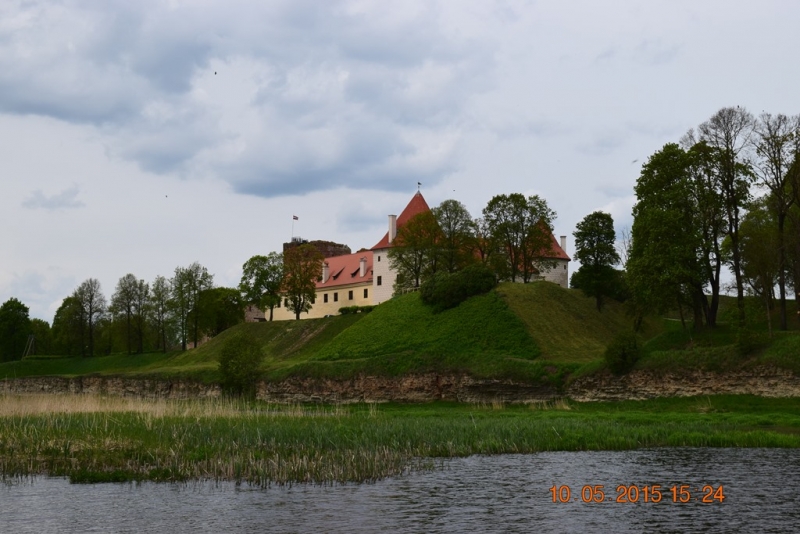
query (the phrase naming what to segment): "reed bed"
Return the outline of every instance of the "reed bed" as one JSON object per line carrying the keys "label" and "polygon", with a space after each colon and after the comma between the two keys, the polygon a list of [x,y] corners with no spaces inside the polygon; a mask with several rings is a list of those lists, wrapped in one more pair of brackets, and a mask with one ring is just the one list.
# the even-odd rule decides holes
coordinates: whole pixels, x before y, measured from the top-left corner
{"label": "reed bed", "polygon": [[258,485],[305,483],[367,482],[433,466],[433,459],[478,454],[523,453],[564,450],[616,450],[666,446],[800,447],[800,418],[794,405],[762,413],[710,412],[705,403],[686,404],[687,409],[649,411],[636,404],[611,404],[586,408],[563,401],[531,407],[507,407],[499,404],[470,406],[436,405],[410,406],[385,405],[325,406],[289,406],[221,399],[181,401],[82,396],[0,395],[0,476],[9,477],[43,474],[68,477],[74,482],[146,480],[164,481],[201,480],[228,480]]}

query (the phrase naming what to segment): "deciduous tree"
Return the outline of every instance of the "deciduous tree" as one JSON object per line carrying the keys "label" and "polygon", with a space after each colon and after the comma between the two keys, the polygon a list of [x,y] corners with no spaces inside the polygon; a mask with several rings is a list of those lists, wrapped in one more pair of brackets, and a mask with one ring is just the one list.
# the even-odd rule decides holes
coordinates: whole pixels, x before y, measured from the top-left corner
{"label": "deciduous tree", "polygon": [[444,201],[432,210],[440,231],[440,238],[437,249],[439,254],[442,269],[449,273],[453,273],[475,262],[475,224],[465,205],[453,199]]}
{"label": "deciduous tree", "polygon": [[432,276],[439,270],[441,257],[439,251],[439,247],[443,236],[433,212],[427,211],[416,215],[399,228],[393,246],[388,253],[389,261],[392,267],[397,273],[394,290],[396,294],[407,289],[418,288],[424,278]]}
{"label": "deciduous tree", "polygon": [[[555,263],[549,258],[552,253],[552,222],[555,218],[555,212],[548,208],[545,200],[536,195],[526,198],[522,194],[515,193],[508,195],[498,195],[492,198],[484,209],[483,214],[487,228],[493,239],[506,254],[507,277],[514,281],[521,276],[523,282],[528,283],[535,272],[551,268]],[[497,273],[504,277],[504,273]]]}
{"label": "deciduous tree", "polygon": [[666,145],[651,157],[643,167],[635,188],[637,201],[633,209],[634,222],[631,231],[631,247],[626,269],[628,283],[632,293],[633,306],[636,310],[636,325],[640,325],[643,314],[649,311],[662,313],[672,306],[680,309],[688,300],[695,312],[695,323],[702,323],[702,307],[698,300],[703,296],[704,273],[697,256],[701,239],[694,221],[694,209],[687,153],[677,145],[672,143]]}
{"label": "deciduous tree", "polygon": [[85,325],[83,308],[79,300],[73,295],[63,300],[54,317],[52,329],[53,346],[53,353],[70,356],[75,355],[83,355],[85,350]]}
{"label": "deciduous tree", "polygon": [[120,316],[124,319],[126,327],[126,346],[128,354],[132,354],[133,342],[136,338],[138,354],[143,352],[146,309],[149,296],[149,285],[143,280],[138,280],[134,275],[129,273],[120,279],[112,296],[110,310],[115,316]]}
{"label": "deciduous tree", "polygon": [[239,290],[246,301],[254,304],[264,311],[269,310],[269,321],[273,321],[273,310],[280,303],[284,274],[284,264],[283,255],[272,251],[268,256],[259,255],[251,257],[243,266],[243,274],[239,286]]}
{"label": "deciduous tree", "polygon": [[182,350],[186,350],[188,336],[191,330],[195,348],[199,340],[200,329],[199,329],[201,309],[199,298],[201,292],[213,286],[213,277],[208,270],[196,261],[187,267],[177,267],[174,276],[170,282],[174,310],[181,340]]}
{"label": "deciduous tree", "polygon": [[324,256],[312,245],[306,244],[287,250],[284,255],[284,269],[285,273],[283,287],[283,292],[288,302],[288,309],[295,313],[295,317],[299,321],[301,313],[309,311],[316,296],[316,281],[321,278]]}
{"label": "deciduous tree", "polygon": [[775,212],[777,231],[777,250],[780,266],[778,276],[780,319],[780,330],[787,330],[786,287],[786,274],[787,264],[785,234],[787,216],[795,200],[790,181],[790,171],[800,148],[800,117],[788,117],[782,114],[774,115],[763,113],[756,122],[754,144],[757,156],[753,162],[760,185],[769,190],[770,208]]}
{"label": "deciduous tree", "polygon": [[27,341],[31,331],[31,323],[29,317],[29,308],[17,299],[12,297],[0,306],[0,361],[8,361],[21,359],[25,350]]}
{"label": "deciduous tree", "polygon": [[740,324],[744,325],[745,317],[744,288],[741,266],[741,246],[739,234],[739,226],[744,209],[750,198],[750,187],[754,176],[752,168],[745,154],[750,144],[754,126],[754,117],[743,108],[737,107],[722,108],[707,121],[699,125],[700,139],[717,151],[717,171],[718,189],[721,196],[727,226],[726,233],[731,243],[731,264],[737,286],[737,302]]}
{"label": "deciduous tree", "polygon": [[229,328],[244,321],[244,306],[238,289],[221,287],[204,290],[200,295],[201,322],[200,327],[202,333],[210,337],[214,337]]}
{"label": "deciduous tree", "polygon": [[148,305],[148,309],[153,325],[157,340],[156,347],[162,349],[165,353],[167,349],[167,333],[169,329],[171,314],[172,290],[169,282],[164,276],[157,276],[153,282]]}
{"label": "deciduous tree", "polygon": [[106,300],[102,292],[100,284],[97,279],[90,278],[83,282],[75,291],[73,295],[80,304],[82,311],[82,317],[85,327],[83,331],[87,332],[88,342],[85,350],[81,350],[84,356],[88,350],[88,356],[94,356],[96,325],[106,312]]}
{"label": "deciduous tree", "polygon": [[576,250],[575,258],[582,263],[579,271],[583,272],[583,278],[582,291],[588,296],[596,298],[596,306],[598,311],[602,310],[604,297],[610,295],[613,289],[615,275],[613,266],[619,263],[620,259],[615,247],[615,233],[612,215],[598,211],[588,215],[577,225],[574,233]]}

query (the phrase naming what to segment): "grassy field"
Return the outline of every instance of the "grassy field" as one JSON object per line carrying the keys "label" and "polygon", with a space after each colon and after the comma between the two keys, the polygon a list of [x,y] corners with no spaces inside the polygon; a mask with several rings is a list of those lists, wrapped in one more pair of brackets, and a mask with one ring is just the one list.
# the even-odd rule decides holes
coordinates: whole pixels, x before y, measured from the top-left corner
{"label": "grassy field", "polygon": [[799,447],[800,439],[800,399],[766,399],[751,397],[717,397],[666,399],[642,402],[576,404],[564,401],[526,406],[445,404],[332,406],[326,407],[282,406],[226,400],[166,401],[78,396],[13,395],[0,397],[0,476],[9,477],[43,474],[67,476],[74,482],[207,479],[240,481],[262,486],[298,482],[326,483],[375,480],[435,465],[434,459],[475,454],[530,453],[541,451],[615,450],[668,446],[758,447]]}
{"label": "grassy field", "polygon": [[[106,375],[158,378],[178,378],[211,382],[218,381],[217,363],[220,353],[233,336],[242,335],[255,340],[263,351],[262,376],[272,381],[295,377],[347,379],[358,375],[397,376],[413,373],[462,373],[481,378],[512,378],[533,383],[543,382],[560,387],[570,377],[604,370],[603,351],[616,335],[631,328],[632,322],[621,304],[610,300],[601,313],[595,309],[594,300],[551,283],[505,284],[485,295],[475,297],[450,310],[435,314],[413,293],[392,299],[370,313],[307,320],[241,324],[223,333],[196,349],[165,354],[115,355],[90,358],[39,358],[0,364],[0,377]],[[774,365],[800,374],[800,333],[793,321],[791,332],[774,332],[770,339],[764,318],[747,326],[747,351],[742,351],[742,332],[734,328],[735,301],[724,297],[720,310],[720,325],[717,329],[695,332],[685,327],[674,317],[646,319],[641,337],[645,354],[635,368],[668,371],[678,368],[723,371],[758,365]],[[749,303],[756,312],[758,302]]]}

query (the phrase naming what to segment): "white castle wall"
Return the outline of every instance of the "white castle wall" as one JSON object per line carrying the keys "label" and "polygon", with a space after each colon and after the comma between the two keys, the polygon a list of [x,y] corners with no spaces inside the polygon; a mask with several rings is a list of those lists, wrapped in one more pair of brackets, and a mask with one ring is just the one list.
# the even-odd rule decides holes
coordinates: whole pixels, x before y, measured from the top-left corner
{"label": "white castle wall", "polygon": [[[393,288],[396,277],[396,273],[390,268],[390,264],[388,256],[388,249],[373,250],[373,304],[379,304],[392,298],[393,292]],[[379,278],[381,282],[380,287],[378,284]]]}

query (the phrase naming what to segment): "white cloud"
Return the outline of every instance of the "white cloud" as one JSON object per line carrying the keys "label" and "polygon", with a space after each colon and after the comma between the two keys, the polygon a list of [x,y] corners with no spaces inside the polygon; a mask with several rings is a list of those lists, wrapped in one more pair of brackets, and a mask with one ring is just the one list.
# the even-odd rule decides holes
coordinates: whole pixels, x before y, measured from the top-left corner
{"label": "white cloud", "polygon": [[80,188],[76,185],[72,186],[52,195],[46,195],[40,190],[33,191],[22,203],[23,207],[31,209],[41,209],[52,210],[76,208],[84,207],[85,205],[82,201],[77,198],[80,192]]}

